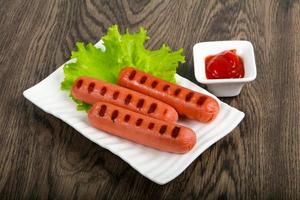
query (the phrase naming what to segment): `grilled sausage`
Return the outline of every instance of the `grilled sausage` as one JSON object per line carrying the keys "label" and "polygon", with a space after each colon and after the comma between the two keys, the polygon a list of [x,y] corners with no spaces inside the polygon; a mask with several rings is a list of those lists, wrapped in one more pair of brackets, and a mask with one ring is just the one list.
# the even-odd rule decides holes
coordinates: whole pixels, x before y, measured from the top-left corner
{"label": "grilled sausage", "polygon": [[219,111],[219,105],[217,101],[213,98],[207,95],[199,93],[183,87],[160,79],[144,72],[134,69],[136,68],[127,67],[122,70],[119,75],[118,84],[124,87],[146,94],[166,103],[174,107],[180,115],[203,122],[209,122],[213,120],[217,115]]}
{"label": "grilled sausage", "polygon": [[93,106],[89,112],[88,115],[89,122],[95,127],[99,129],[120,137],[124,138],[143,145],[165,151],[176,153],[185,153],[191,150],[196,142],[196,137],[195,133],[191,129],[172,123],[157,119],[141,114],[132,111],[106,102],[96,102]]}
{"label": "grilled sausage", "polygon": [[178,115],[175,109],[167,104],[157,100],[156,99],[123,87],[102,81],[87,77],[79,77],[75,82],[72,88],[72,95],[77,99],[85,102],[89,104],[93,104],[98,101],[103,101],[111,103],[115,105],[123,107],[142,114],[148,115],[155,118],[163,120],[172,122],[176,122],[178,118]]}

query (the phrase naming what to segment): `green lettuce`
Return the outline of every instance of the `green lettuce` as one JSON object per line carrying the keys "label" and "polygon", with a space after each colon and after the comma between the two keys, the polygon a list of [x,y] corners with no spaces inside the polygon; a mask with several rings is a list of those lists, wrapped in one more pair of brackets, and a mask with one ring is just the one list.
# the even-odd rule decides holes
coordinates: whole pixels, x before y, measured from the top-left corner
{"label": "green lettuce", "polygon": [[[136,33],[131,33],[127,30],[125,34],[120,33],[117,25],[114,25],[109,28],[107,34],[102,39],[105,49],[105,50],[98,49],[94,45],[90,43],[86,45],[80,42],[76,43],[77,50],[71,52],[71,58],[76,60],[77,62],[65,64],[64,69],[64,79],[61,85],[61,90],[70,90],[75,80],[80,76],[88,76],[106,81],[112,83],[116,83],[120,70],[127,66],[135,67],[136,68],[149,73],[162,79],[171,82],[175,82],[176,69],[179,63],[185,63],[185,58],[183,55],[183,48],[173,52],[167,45],[163,44],[159,50],[149,50],[144,47],[144,43],[149,39],[146,30],[142,28]],[[78,110],[87,110],[90,106],[80,101],[76,100]]]}

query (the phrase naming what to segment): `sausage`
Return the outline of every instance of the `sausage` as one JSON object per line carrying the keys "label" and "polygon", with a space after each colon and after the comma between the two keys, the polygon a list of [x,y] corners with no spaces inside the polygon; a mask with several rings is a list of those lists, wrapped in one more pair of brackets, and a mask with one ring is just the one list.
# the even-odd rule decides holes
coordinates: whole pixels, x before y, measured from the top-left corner
{"label": "sausage", "polygon": [[131,141],[150,147],[164,151],[175,153],[185,153],[192,149],[196,142],[196,134],[190,129],[177,124],[160,120],[138,113],[132,111],[106,102],[99,101],[92,106],[88,113],[88,119],[92,126],[104,131]]}
{"label": "sausage", "polygon": [[160,79],[144,72],[138,70],[134,68],[127,67],[122,69],[119,76],[118,80],[118,84],[127,88],[146,94],[166,103],[174,107],[180,115],[203,122],[209,122],[213,120],[217,115],[219,111],[219,105],[217,101],[213,98],[209,96],[183,87]]}
{"label": "sausage", "polygon": [[176,122],[178,118],[178,114],[174,108],[154,98],[145,95],[117,85],[108,83],[106,82],[88,77],[79,77],[73,85],[72,90],[72,95],[77,99],[85,102],[89,104],[93,104],[98,101],[103,101],[111,103],[131,110],[143,114],[159,119],[172,122]]}

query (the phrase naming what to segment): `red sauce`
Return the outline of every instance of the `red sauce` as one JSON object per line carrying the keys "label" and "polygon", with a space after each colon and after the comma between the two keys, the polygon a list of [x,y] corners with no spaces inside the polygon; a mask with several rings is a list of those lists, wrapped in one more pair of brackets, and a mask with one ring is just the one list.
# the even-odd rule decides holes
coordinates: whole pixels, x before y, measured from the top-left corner
{"label": "red sauce", "polygon": [[206,77],[209,79],[217,79],[238,78],[243,78],[244,76],[244,65],[242,59],[236,54],[236,50],[234,49],[230,50],[224,51],[218,54],[214,55],[207,56],[205,59],[205,65]]}

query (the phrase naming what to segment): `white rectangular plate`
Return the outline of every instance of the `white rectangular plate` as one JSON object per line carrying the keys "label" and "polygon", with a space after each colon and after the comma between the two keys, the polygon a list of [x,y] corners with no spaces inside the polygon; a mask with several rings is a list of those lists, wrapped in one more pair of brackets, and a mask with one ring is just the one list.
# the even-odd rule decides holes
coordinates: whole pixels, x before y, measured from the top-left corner
{"label": "white rectangular plate", "polygon": [[[60,84],[64,78],[63,69],[63,65],[42,81],[34,86],[28,89],[23,93],[26,98],[34,104],[46,112],[51,114],[67,123],[88,139],[102,147],[110,151],[121,158],[144,176],[158,184],[164,184],[174,179],[181,173],[203,152],[213,144],[222,138],[235,128],[244,117],[244,113],[220,101],[220,113],[214,121],[208,124],[204,124],[191,120],[180,120],[179,123],[185,126],[192,128],[197,134],[197,143],[191,151],[185,154],[174,154],[160,151],[137,144],[109,134],[94,128],[88,123],[86,112],[77,112],[75,103],[70,98],[68,93],[60,90]],[[177,83],[183,86],[209,95],[214,96],[190,81],[176,74]],[[101,48],[100,42],[95,45]]]}

